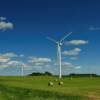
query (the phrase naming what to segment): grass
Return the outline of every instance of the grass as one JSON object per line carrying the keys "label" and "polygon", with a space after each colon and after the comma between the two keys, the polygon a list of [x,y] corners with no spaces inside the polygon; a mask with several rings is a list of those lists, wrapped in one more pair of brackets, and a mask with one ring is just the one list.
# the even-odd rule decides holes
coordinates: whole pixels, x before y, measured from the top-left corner
{"label": "grass", "polygon": [[[62,80],[54,81],[58,78],[55,77],[41,76],[35,76],[31,77],[0,77],[0,100],[100,100],[100,78],[98,77],[92,78],[92,79],[88,77],[77,78],[73,78],[72,81],[69,77],[65,78],[60,79]],[[48,82],[51,81],[54,83],[54,86],[48,86]],[[63,86],[59,86],[58,83],[59,81],[63,81],[64,82]]]}

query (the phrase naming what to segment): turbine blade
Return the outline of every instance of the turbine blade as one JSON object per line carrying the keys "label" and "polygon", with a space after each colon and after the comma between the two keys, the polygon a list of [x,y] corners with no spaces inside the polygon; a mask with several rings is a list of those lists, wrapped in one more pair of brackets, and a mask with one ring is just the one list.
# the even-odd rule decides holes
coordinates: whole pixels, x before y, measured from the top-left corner
{"label": "turbine blade", "polygon": [[57,44],[58,42],[56,40],[49,37],[47,37],[47,39]]}
{"label": "turbine blade", "polygon": [[60,41],[60,43],[66,39],[66,38],[72,34],[72,32],[69,33],[63,37]]}

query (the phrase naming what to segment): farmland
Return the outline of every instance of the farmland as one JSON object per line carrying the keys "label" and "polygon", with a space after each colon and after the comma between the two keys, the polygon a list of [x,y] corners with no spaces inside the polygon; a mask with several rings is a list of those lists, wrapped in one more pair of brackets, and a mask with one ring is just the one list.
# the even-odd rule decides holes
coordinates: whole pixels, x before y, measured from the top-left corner
{"label": "farmland", "polygon": [[[24,76],[26,77],[12,76],[11,77],[9,76],[5,77],[1,76],[0,79],[0,100],[100,100],[100,77],[92,77],[94,78],[86,77],[75,77],[71,79],[70,77],[65,77],[60,80],[56,77],[50,76]],[[65,83],[61,86],[59,86],[58,83],[59,81],[63,81]],[[54,84],[53,86],[48,86],[48,84],[51,80]]]}

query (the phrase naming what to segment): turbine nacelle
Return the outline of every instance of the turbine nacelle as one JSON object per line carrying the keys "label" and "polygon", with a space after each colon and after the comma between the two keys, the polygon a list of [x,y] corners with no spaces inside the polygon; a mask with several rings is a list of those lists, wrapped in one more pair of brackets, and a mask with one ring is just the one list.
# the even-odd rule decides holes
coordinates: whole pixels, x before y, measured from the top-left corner
{"label": "turbine nacelle", "polygon": [[60,42],[59,45],[60,46],[62,46],[64,44]]}

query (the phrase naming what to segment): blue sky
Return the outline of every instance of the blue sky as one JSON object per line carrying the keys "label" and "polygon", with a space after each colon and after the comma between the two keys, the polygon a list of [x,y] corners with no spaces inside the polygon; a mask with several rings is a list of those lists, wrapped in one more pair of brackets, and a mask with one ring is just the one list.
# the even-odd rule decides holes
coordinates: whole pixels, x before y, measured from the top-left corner
{"label": "blue sky", "polygon": [[99,44],[100,40],[100,15],[99,10],[100,12],[100,5],[99,7],[100,1],[98,0],[1,0],[0,3],[0,75],[20,75],[21,71],[21,67],[24,66],[24,74],[27,74],[33,72],[40,72],[49,71],[55,74],[59,74],[59,67],[56,63],[56,51],[57,49],[55,44],[45,38],[48,36],[51,37],[57,40],[61,39],[61,37],[65,36],[68,32],[73,32],[71,36],[70,36],[66,39],[64,44],[62,47],[62,72],[63,74],[74,73],[95,73],[100,74],[100,52],[99,54],[100,48]]}

